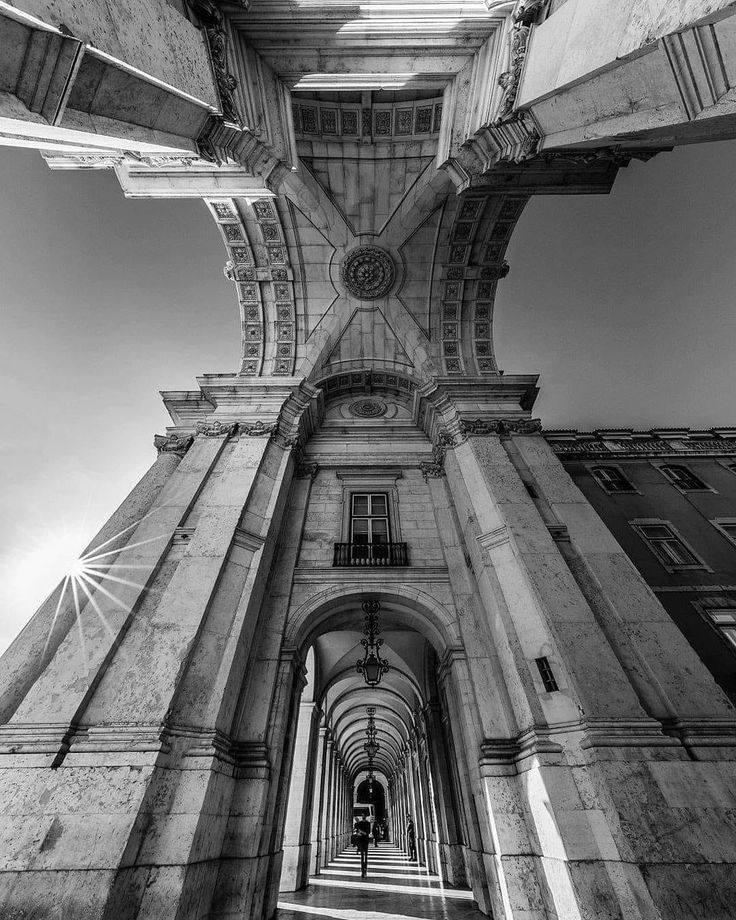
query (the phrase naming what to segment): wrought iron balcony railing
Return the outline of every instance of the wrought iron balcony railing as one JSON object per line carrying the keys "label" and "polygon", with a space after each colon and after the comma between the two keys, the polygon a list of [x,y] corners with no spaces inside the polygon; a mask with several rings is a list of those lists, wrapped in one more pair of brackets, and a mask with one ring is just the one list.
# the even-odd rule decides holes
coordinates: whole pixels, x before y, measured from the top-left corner
{"label": "wrought iron balcony railing", "polygon": [[404,566],[408,565],[407,543],[402,542],[395,543],[372,544],[358,543],[335,543],[334,548],[333,566],[346,567],[360,566],[365,567]]}

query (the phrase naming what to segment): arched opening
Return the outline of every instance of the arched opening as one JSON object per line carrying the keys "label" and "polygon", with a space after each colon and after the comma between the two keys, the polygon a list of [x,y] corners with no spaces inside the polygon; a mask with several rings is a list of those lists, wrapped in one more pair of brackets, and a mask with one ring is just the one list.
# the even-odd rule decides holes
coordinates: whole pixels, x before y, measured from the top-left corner
{"label": "arched opening", "polygon": [[[284,838],[284,857],[279,890],[290,893],[306,885],[309,877],[331,872],[330,865],[349,847],[353,820],[357,814],[377,826],[375,855],[384,841],[414,858],[415,870],[434,873],[448,886],[473,886],[475,899],[483,904],[487,883],[470,854],[476,832],[467,820],[475,811],[467,782],[466,744],[457,714],[456,689],[447,658],[462,657],[453,616],[430,597],[418,598],[419,591],[393,587],[384,591],[330,588],[291,617],[286,638],[291,648],[308,649],[306,683],[299,702]],[[356,664],[368,653],[365,603],[373,602],[377,611],[381,658],[388,662],[388,671],[370,686]]]}
{"label": "arched opening", "polygon": [[382,827],[387,816],[386,807],[386,795],[383,784],[376,778],[367,778],[356,785],[355,808],[358,808],[363,805],[367,806],[371,809],[375,821]]}

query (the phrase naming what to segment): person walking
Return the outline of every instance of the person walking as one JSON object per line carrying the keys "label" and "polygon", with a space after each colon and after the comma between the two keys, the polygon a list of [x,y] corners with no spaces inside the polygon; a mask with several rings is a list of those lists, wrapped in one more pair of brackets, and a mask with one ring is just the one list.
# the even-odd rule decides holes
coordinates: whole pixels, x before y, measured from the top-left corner
{"label": "person walking", "polygon": [[377,820],[373,822],[372,833],[374,843],[374,847],[378,847],[378,842],[381,837],[381,826]]}
{"label": "person walking", "polygon": [[416,848],[416,833],[414,823],[411,815],[407,815],[407,825],[406,830],[408,853],[408,857],[411,861],[415,861],[417,857]]}
{"label": "person walking", "polygon": [[352,840],[359,854],[360,858],[361,878],[367,877],[368,855],[368,851],[371,832],[371,827],[370,823],[364,816],[355,822]]}

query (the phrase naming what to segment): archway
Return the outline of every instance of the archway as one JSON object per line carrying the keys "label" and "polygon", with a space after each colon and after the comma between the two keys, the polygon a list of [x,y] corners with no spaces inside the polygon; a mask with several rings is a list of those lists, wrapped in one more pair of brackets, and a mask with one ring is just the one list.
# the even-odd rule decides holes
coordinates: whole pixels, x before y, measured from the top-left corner
{"label": "archway", "polygon": [[[293,891],[305,885],[309,876],[320,873],[348,845],[354,810],[365,809],[372,818],[386,824],[385,837],[408,853],[407,822],[411,814],[415,828],[418,865],[437,873],[447,885],[472,884],[475,900],[487,907],[488,881],[471,854],[479,848],[473,794],[466,781],[470,771],[464,757],[468,746],[464,728],[457,716],[455,679],[447,662],[465,659],[454,615],[435,600],[415,588],[394,587],[369,591],[333,586],[320,594],[291,615],[284,640],[290,650],[308,648],[306,685],[299,704],[284,842],[284,859],[280,890]],[[355,665],[363,656],[365,602],[377,603],[382,655],[390,667],[375,686],[369,686]],[[378,749],[373,753],[367,747],[370,727]]]}

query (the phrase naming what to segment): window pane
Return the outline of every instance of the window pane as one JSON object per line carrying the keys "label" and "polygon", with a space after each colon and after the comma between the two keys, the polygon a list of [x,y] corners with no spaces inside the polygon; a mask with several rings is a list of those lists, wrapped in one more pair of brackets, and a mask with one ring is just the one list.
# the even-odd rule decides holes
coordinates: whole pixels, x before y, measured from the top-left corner
{"label": "window pane", "polygon": [[377,543],[388,543],[388,523],[386,519],[372,519],[372,542]]}
{"label": "window pane", "polygon": [[368,520],[364,518],[355,518],[352,523],[352,542],[361,543],[369,543],[369,533]]}
{"label": "window pane", "polygon": [[611,491],[633,491],[633,487],[623,474],[617,468],[601,466],[593,468],[593,473],[602,483],[607,488]]}
{"label": "window pane", "polygon": [[387,516],[386,503],[386,496],[381,494],[371,496],[371,515],[384,516]]}
{"label": "window pane", "polygon": [[726,627],[719,630],[723,635],[726,640],[730,644],[736,649],[736,627]]}
{"label": "window pane", "polygon": [[683,466],[675,465],[662,467],[663,471],[673,483],[683,489],[700,489],[705,488],[704,484],[690,470]]}
{"label": "window pane", "polygon": [[736,539],[736,523],[724,523],[722,522],[718,525],[731,537]]}
{"label": "window pane", "polygon": [[680,541],[675,538],[671,538],[663,544],[671,554],[676,564],[690,565],[699,563],[693,555]]}
{"label": "window pane", "polygon": [[651,541],[649,544],[657,557],[664,565],[671,565],[676,562],[671,556],[667,550],[666,544],[662,541]]}
{"label": "window pane", "polygon": [[353,495],[353,515],[360,516],[367,516],[369,513],[369,495]]}
{"label": "window pane", "polygon": [[732,624],[736,627],[736,612],[724,610],[721,610],[717,612],[710,612],[709,615],[715,624]]}
{"label": "window pane", "polygon": [[652,540],[661,539],[667,539],[672,537],[672,534],[669,528],[663,525],[646,525],[641,526],[641,530],[645,537]]}

